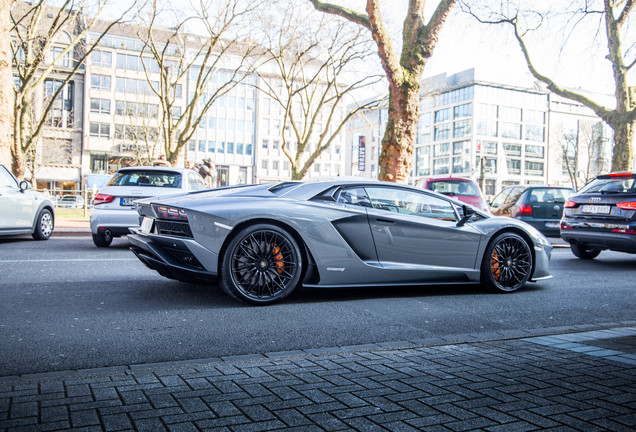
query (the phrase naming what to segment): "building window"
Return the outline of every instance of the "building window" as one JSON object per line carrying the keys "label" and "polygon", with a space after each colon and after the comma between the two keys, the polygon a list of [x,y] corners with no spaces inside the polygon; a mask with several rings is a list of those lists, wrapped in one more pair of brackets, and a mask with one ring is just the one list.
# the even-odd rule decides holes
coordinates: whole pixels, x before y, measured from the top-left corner
{"label": "building window", "polygon": [[477,135],[488,137],[498,137],[498,122],[495,120],[478,120],[476,124],[476,131]]}
{"label": "building window", "polygon": [[525,140],[530,141],[545,142],[545,127],[538,125],[525,125]]}
{"label": "building window", "polygon": [[520,157],[521,155],[521,145],[515,144],[504,143],[503,146],[505,154],[509,157],[511,156],[515,156]]}
{"label": "building window", "polygon": [[453,129],[453,138],[461,138],[471,134],[471,120],[463,120],[461,121],[454,122]]}
{"label": "building window", "polygon": [[501,122],[501,137],[511,139],[521,139],[521,124],[505,122]]}
{"label": "building window", "polygon": [[272,148],[275,150],[278,150],[280,147],[280,142],[277,140],[273,140],[272,144]]}
{"label": "building window", "polygon": [[513,122],[521,122],[522,118],[522,112],[521,108],[505,107],[501,107],[499,112],[500,116],[499,118],[506,121]]}
{"label": "building window", "polygon": [[435,123],[438,123],[446,121],[450,119],[451,111],[450,107],[445,109],[439,110],[435,112],[434,116],[435,120]]}
{"label": "building window", "polygon": [[108,169],[108,156],[105,154],[91,154],[91,172],[96,173],[107,173]]}
{"label": "building window", "polygon": [[450,124],[444,124],[439,126],[435,126],[434,131],[434,140],[436,141],[449,139],[450,135]]}
{"label": "building window", "polygon": [[253,144],[251,143],[247,143],[249,144],[246,144],[245,154],[251,156],[253,151]]}
{"label": "building window", "polygon": [[450,143],[443,143],[441,144],[435,144],[434,147],[434,157],[446,156],[450,154]]}
{"label": "building window", "polygon": [[530,145],[526,145],[525,148],[525,153],[526,157],[537,158],[543,159],[544,155],[544,147],[542,146]]}
{"label": "building window", "polygon": [[472,103],[469,103],[465,104],[456,106],[453,108],[454,118],[456,119],[466,117],[470,117],[472,114]]}
{"label": "building window", "polygon": [[543,176],[544,164],[543,162],[526,161],[525,164],[525,174],[529,176]]}
{"label": "building window", "polygon": [[238,184],[246,184],[247,182],[247,167],[240,167],[239,170],[238,180]]}
{"label": "building window", "polygon": [[90,98],[90,111],[94,113],[106,114],[110,114],[110,99]]}
{"label": "building window", "polygon": [[56,66],[66,67],[70,67],[70,51],[62,55],[64,48],[62,47],[51,47],[50,51],[51,59],[51,63],[54,62]]}
{"label": "building window", "polygon": [[91,64],[95,66],[108,67],[112,67],[112,52],[106,51],[94,50],[91,54]]}
{"label": "building window", "polygon": [[273,161],[272,162],[272,169],[274,170],[278,170],[279,168],[279,161],[275,160]]}
{"label": "building window", "polygon": [[207,145],[208,147],[208,152],[213,153],[215,152],[216,148],[216,142],[214,141],[208,141]]}
{"label": "building window", "polygon": [[229,154],[234,154],[234,143],[232,142],[227,142],[227,151],[225,151]]}
{"label": "building window", "polygon": [[111,77],[106,75],[93,74],[95,75],[91,75],[91,87],[92,89],[108,91],[111,89]]}
{"label": "building window", "polygon": [[453,162],[452,173],[470,173],[470,157],[467,155],[463,155],[465,156],[453,157]]}
{"label": "building window", "polygon": [[101,123],[91,122],[89,128],[89,132],[90,136],[94,137],[105,138],[110,138],[110,124],[105,123]]}
{"label": "building window", "polygon": [[430,145],[425,147],[420,147],[416,149],[416,176],[425,176],[430,175]]}
{"label": "building window", "polygon": [[518,175],[522,174],[521,173],[521,160],[517,159],[507,159],[506,162],[507,170],[509,174]]}
{"label": "building window", "polygon": [[495,195],[496,185],[496,180],[492,179],[486,179],[485,181],[484,194],[487,195]]}
{"label": "building window", "polygon": [[437,175],[442,174],[449,174],[450,169],[449,162],[449,158],[444,158],[440,159],[435,159],[433,162],[433,174]]}
{"label": "building window", "polygon": [[268,170],[268,160],[262,160],[261,164],[261,168],[265,170]]}

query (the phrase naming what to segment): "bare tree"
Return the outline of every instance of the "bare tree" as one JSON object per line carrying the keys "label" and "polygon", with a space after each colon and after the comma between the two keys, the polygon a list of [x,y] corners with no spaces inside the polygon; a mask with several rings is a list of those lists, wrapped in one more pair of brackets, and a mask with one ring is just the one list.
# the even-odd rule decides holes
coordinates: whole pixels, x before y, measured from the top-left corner
{"label": "bare tree", "polygon": [[425,24],[424,11],[426,0],[409,0],[407,13],[402,30],[402,55],[398,55],[380,14],[380,0],[366,0],[366,13],[362,13],[340,6],[318,0],[310,0],[317,10],[345,18],[369,30],[377,46],[379,57],[389,83],[389,105],[387,125],[382,142],[382,148],[379,160],[380,170],[379,179],[406,183],[412,164],[414,147],[419,117],[419,103],[421,79],[425,64],[432,55],[443,25],[457,0],[441,0],[427,24]]}
{"label": "bare tree", "polygon": [[[10,40],[6,36],[0,38],[0,163],[10,166],[11,144],[11,134],[13,117],[12,102],[13,97],[12,78],[12,66],[10,44]],[[9,34],[11,26],[10,23],[10,10],[12,5],[15,0],[0,0],[0,34],[5,35]]]}
{"label": "bare tree", "polygon": [[[185,19],[180,18],[176,26],[167,28],[160,25],[161,11],[157,0],[152,0],[145,15],[147,18],[138,35],[144,43],[144,53],[150,54],[157,67],[155,72],[144,62],[147,80],[153,93],[158,97],[161,117],[159,124],[160,132],[167,161],[174,165],[183,149],[190,140],[211,106],[250,74],[254,68],[251,62],[255,44],[241,41],[237,29],[245,28],[246,20],[257,7],[259,2],[244,3],[239,0],[200,0],[192,10],[193,15]],[[206,36],[199,36],[187,32],[189,26],[195,26]],[[227,80],[216,80],[220,72],[227,76]],[[187,87],[189,94],[183,92]]]}
{"label": "bare tree", "polygon": [[[626,25],[636,2],[632,0],[588,0],[564,4],[566,9],[555,9],[552,4],[547,11],[540,11],[535,8],[523,9],[509,1],[497,2],[494,9],[487,7],[489,2],[477,4],[463,0],[461,4],[463,9],[472,15],[481,23],[510,26],[521,50],[530,73],[538,80],[546,84],[548,89],[558,95],[576,101],[589,108],[614,130],[614,142],[611,170],[616,171],[630,170],[634,161],[634,156],[632,143],[636,124],[636,88],[628,86],[627,77],[629,71],[636,63],[634,52],[634,41],[627,39],[629,35]],[[554,79],[539,71],[535,62],[540,55],[545,55],[543,50],[531,50],[528,40],[542,30],[569,36],[575,28],[584,25],[590,25],[592,30],[598,28],[598,35],[604,37],[607,50],[606,58],[611,64],[613,77],[615,108],[610,108],[579,90],[574,90],[558,83]],[[554,36],[548,42],[554,45]],[[553,22],[558,22],[558,32]],[[565,22],[566,28],[559,26]]]}
{"label": "bare tree", "polygon": [[601,145],[601,139],[600,134],[595,132],[595,126],[593,121],[576,121],[574,127],[567,129],[562,126],[557,132],[556,140],[559,145],[560,151],[557,155],[561,160],[562,169],[563,173],[568,175],[573,188],[577,190],[595,177],[599,172],[600,165],[599,160]]}
{"label": "bare tree", "polygon": [[[88,41],[88,33],[95,27],[109,0],[97,0],[96,4],[89,4],[87,0],[64,0],[59,7],[50,6],[48,0],[41,0],[31,3],[15,2],[11,11],[11,44],[14,71],[17,76],[14,86],[12,161],[12,172],[19,177],[23,177],[25,169],[25,154],[32,153],[44,127],[51,122],[49,115],[53,108],[60,103],[59,99],[68,84],[83,65],[85,60],[112,26],[121,21],[126,12],[103,28],[101,34],[95,39]],[[90,6],[94,6],[92,18],[87,17],[83,11]],[[45,88],[47,80],[49,87]]]}
{"label": "bare tree", "polygon": [[[322,153],[334,142],[350,118],[360,111],[376,105],[377,101],[372,99],[359,103],[351,95],[378,82],[381,76],[355,73],[357,69],[371,54],[369,41],[361,36],[361,28],[352,28],[351,23],[339,22],[324,16],[312,19],[311,14],[300,13],[291,3],[282,15],[278,10],[278,25],[273,24],[274,17],[267,17],[269,28],[278,27],[265,34],[265,59],[259,73],[261,77],[259,90],[280,107],[283,114],[281,133],[282,145],[281,149],[290,162],[292,179],[302,179]],[[334,34],[340,35],[337,39],[330,38]]]}

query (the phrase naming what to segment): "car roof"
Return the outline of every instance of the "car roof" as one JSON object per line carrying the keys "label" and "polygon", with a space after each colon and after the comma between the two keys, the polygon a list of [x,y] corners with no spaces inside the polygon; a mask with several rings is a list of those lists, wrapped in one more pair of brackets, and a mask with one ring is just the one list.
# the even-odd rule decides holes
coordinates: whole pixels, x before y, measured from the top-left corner
{"label": "car roof", "polygon": [[467,178],[453,177],[447,177],[443,178],[426,178],[427,182],[444,181],[453,181],[468,182],[475,183],[475,181]]}
{"label": "car roof", "polygon": [[133,166],[131,167],[123,167],[118,170],[118,172],[137,171],[143,170],[144,171],[154,171],[165,172],[167,171],[180,173],[189,172],[195,172],[189,169],[180,167],[158,166]]}

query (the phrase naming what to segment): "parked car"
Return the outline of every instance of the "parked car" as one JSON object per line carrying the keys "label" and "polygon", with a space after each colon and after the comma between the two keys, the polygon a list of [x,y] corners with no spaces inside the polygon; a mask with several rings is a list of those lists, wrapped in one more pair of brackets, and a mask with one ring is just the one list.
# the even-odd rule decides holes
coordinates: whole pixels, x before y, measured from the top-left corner
{"label": "parked car", "polygon": [[573,188],[549,186],[510,186],[501,191],[493,200],[490,205],[492,214],[511,217],[521,220],[531,225],[547,236],[559,236],[559,225],[563,212],[565,201],[575,192]]}
{"label": "parked car", "polygon": [[29,183],[25,181],[19,182],[16,178],[4,165],[0,165],[0,235],[31,234],[35,240],[45,240],[49,239],[54,229],[54,204],[44,194],[31,190]]}
{"label": "parked car", "polygon": [[602,250],[610,250],[631,253],[636,253],[636,173],[619,172],[599,176],[585,186],[575,195],[569,198],[565,205],[565,211],[560,224],[561,237],[570,244],[570,248],[574,255],[583,259],[592,259],[599,255]]}
{"label": "parked car", "polygon": [[56,202],[56,206],[62,208],[82,208],[84,205],[84,201],[81,195],[64,195],[58,198]]}
{"label": "parked car", "polygon": [[336,181],[295,182],[229,187],[189,194],[140,200],[136,205],[143,222],[129,237],[131,249],[142,262],[165,277],[188,282],[217,282],[228,295],[252,304],[269,304],[283,299],[299,286],[314,287],[374,287],[382,285],[411,284],[481,283],[494,291],[509,292],[522,288],[527,282],[550,277],[548,267],[552,246],[543,235],[530,226],[513,219],[496,217],[430,191],[387,182],[340,179]]}
{"label": "parked car", "polygon": [[418,179],[415,183],[415,187],[435,191],[459,200],[481,210],[488,212],[489,210],[488,206],[477,183],[469,179],[452,177],[454,178],[426,178]]}
{"label": "parked car", "polygon": [[139,217],[134,208],[135,200],[154,196],[169,195],[205,189],[206,187],[200,175],[192,170],[181,168],[165,167],[133,167],[121,168],[101,190],[95,196],[93,202],[93,209],[90,219],[91,232],[94,244],[99,247],[109,247],[114,237],[120,237],[129,233],[129,228],[139,226]]}

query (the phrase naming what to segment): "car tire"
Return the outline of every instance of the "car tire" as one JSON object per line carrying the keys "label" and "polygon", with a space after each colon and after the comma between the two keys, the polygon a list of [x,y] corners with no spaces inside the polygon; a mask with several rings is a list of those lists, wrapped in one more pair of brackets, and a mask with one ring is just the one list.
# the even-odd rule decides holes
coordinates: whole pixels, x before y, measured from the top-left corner
{"label": "car tire", "polygon": [[54,222],[52,214],[48,209],[42,209],[39,213],[34,232],[32,233],[32,237],[36,240],[47,240],[51,237],[54,227]]}
{"label": "car tire", "polygon": [[524,286],[529,279],[532,271],[533,259],[531,247],[526,239],[515,233],[509,232],[505,232],[498,235],[491,241],[486,250],[482,261],[481,270],[481,276],[482,284],[488,288],[497,292],[513,292]]}
{"label": "car tire", "polygon": [[576,257],[589,260],[596,258],[600,254],[601,250],[593,249],[587,249],[580,245],[576,243],[570,244],[570,248],[572,252]]}
{"label": "car tire", "polygon": [[255,224],[242,229],[234,236],[225,249],[223,255],[219,278],[219,285],[223,291],[231,296],[244,302],[256,305],[268,305],[279,301],[287,297],[300,284],[303,271],[303,257],[301,249],[294,236],[284,229],[272,224]]}
{"label": "car tire", "polygon": [[92,238],[94,243],[97,247],[109,247],[113,240],[113,236],[110,230],[101,230],[96,234],[92,234]]}

